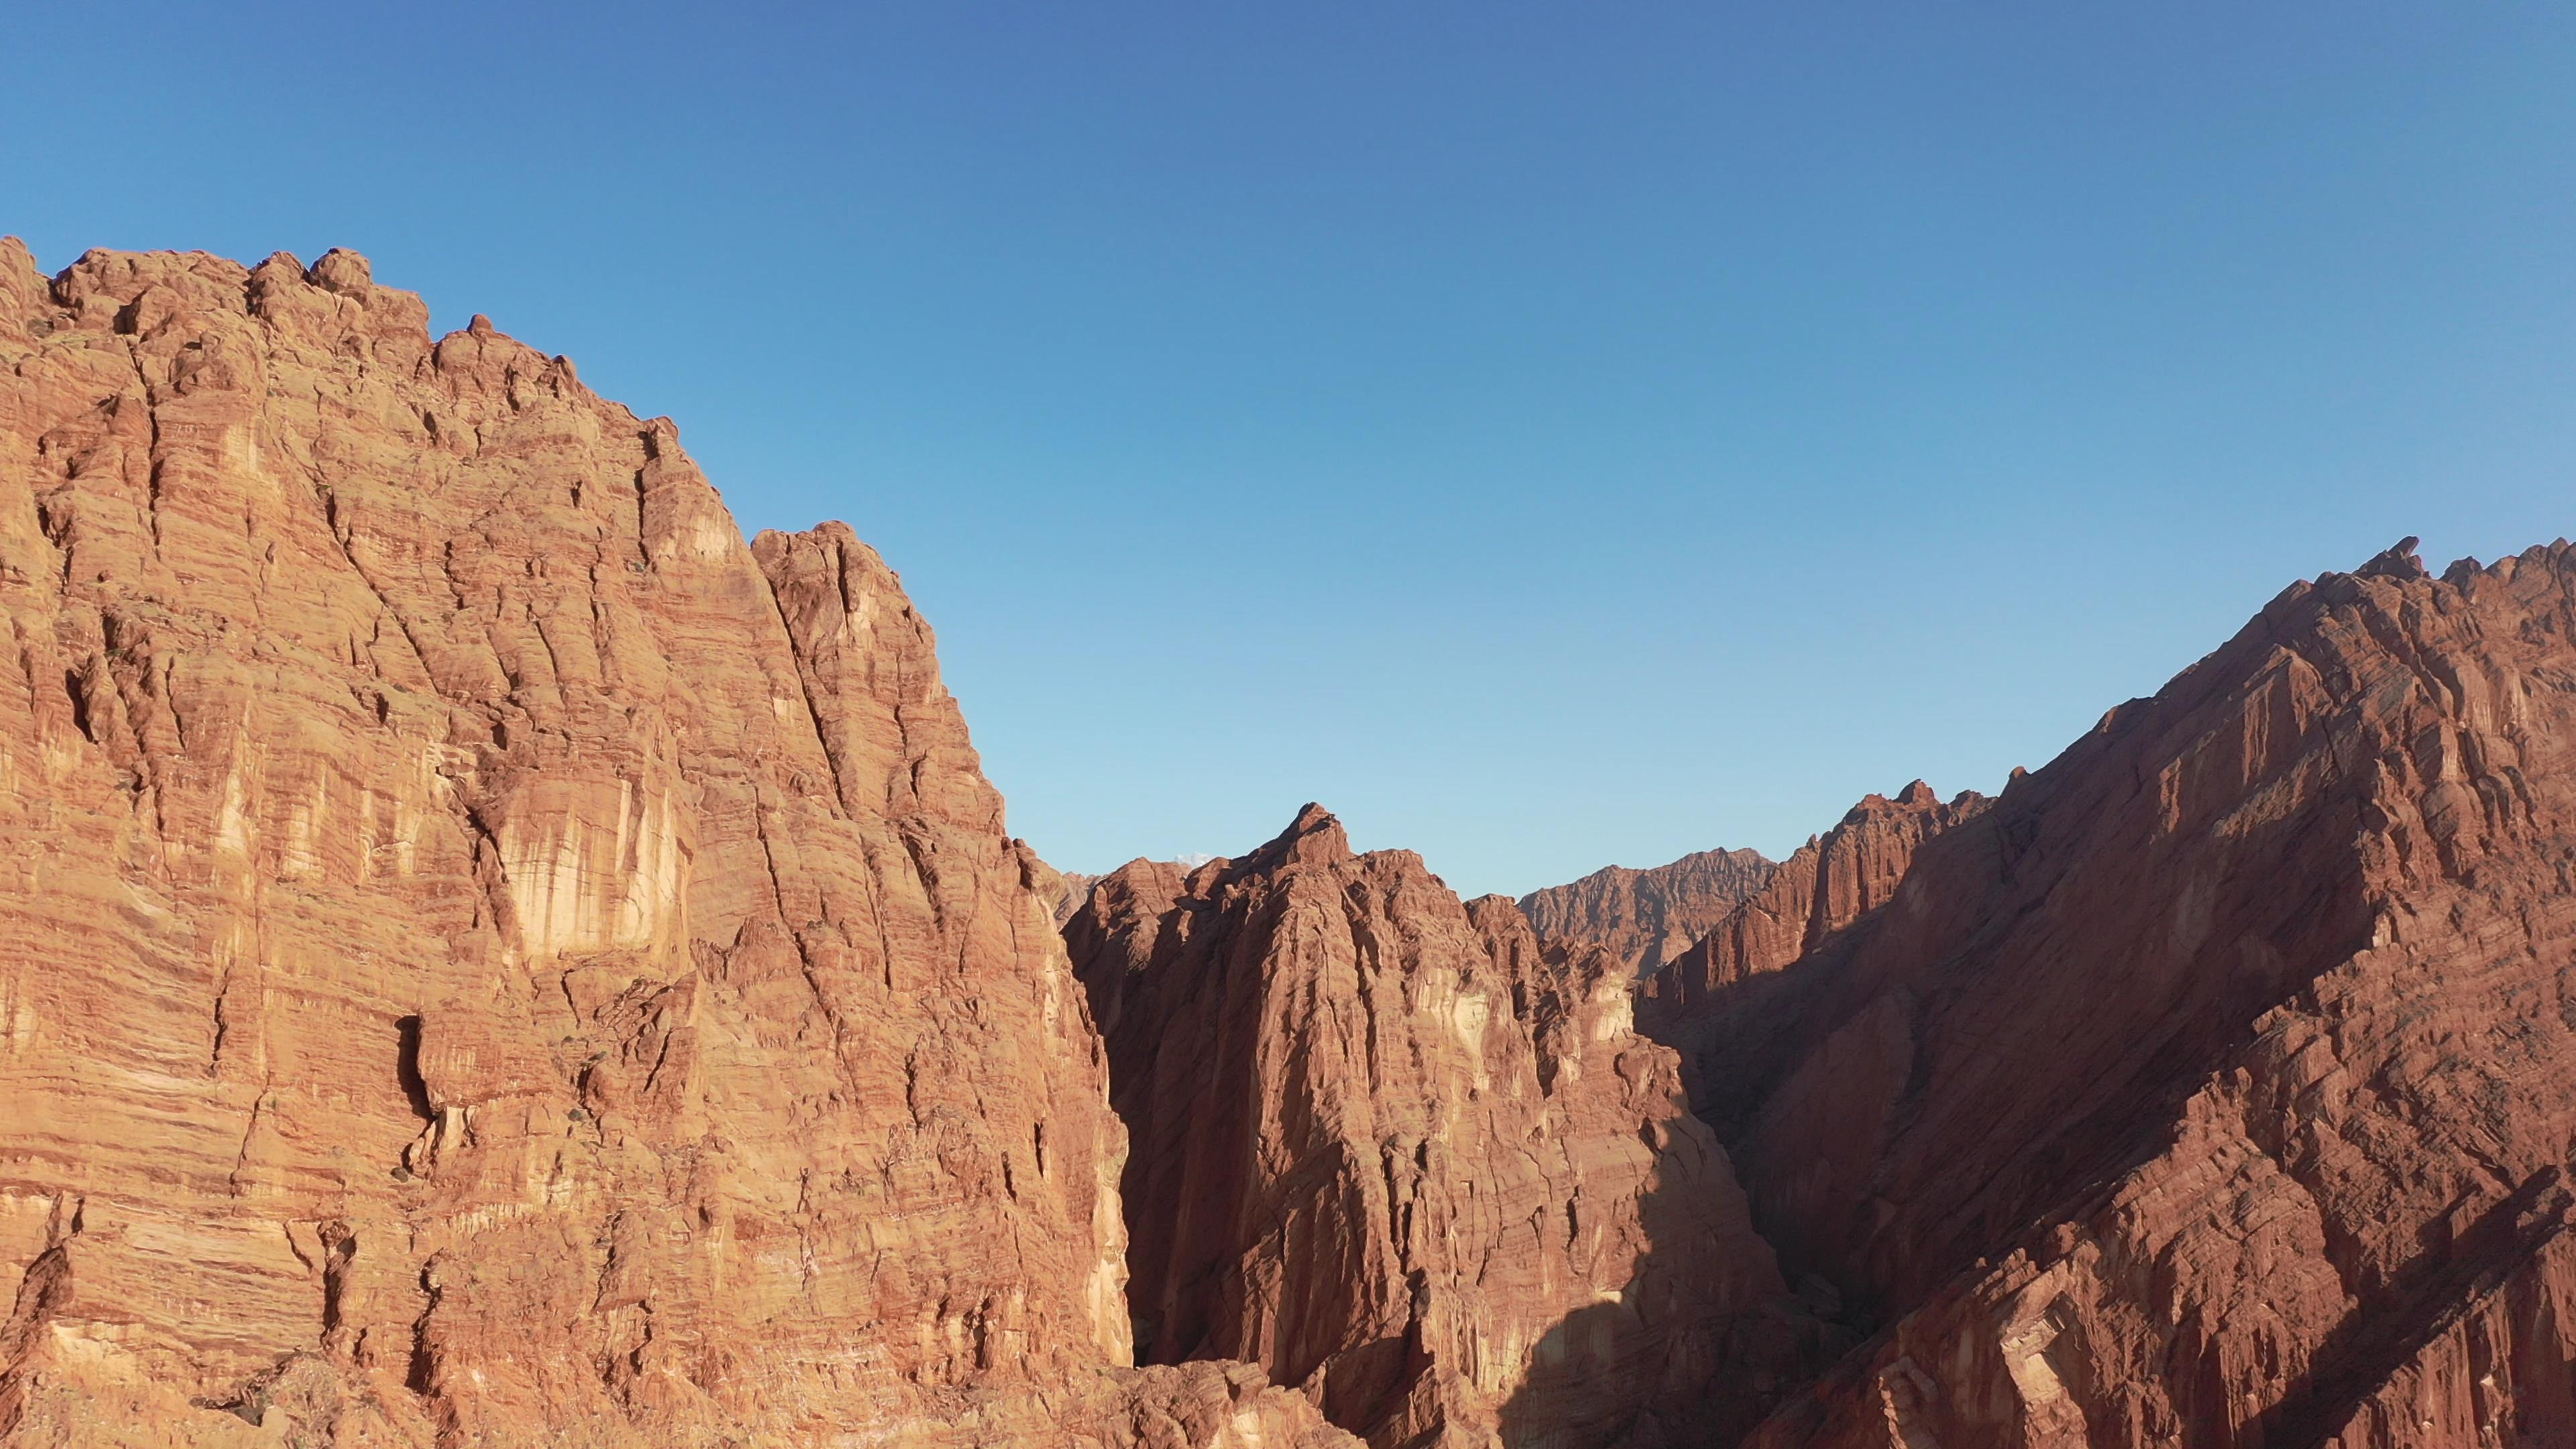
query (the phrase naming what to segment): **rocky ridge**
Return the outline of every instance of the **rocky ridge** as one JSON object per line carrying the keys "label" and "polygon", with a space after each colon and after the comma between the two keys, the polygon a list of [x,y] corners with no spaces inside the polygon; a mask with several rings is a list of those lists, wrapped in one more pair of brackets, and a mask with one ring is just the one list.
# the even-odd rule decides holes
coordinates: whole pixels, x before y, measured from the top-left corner
{"label": "rocky ridge", "polygon": [[745,541],[665,419],[639,419],[487,322],[432,339],[424,306],[347,252],[244,266],[201,254],[92,253],[50,280],[12,240],[0,256],[0,870],[0,1246],[15,1303],[0,1334],[0,1435],[27,1444],[691,1445],[861,1436],[907,1443],[1323,1444],[1340,1436],[1244,1365],[1127,1369],[1121,1126],[1106,1106],[1105,1063],[1025,847],[1012,838],[896,576],[842,526]]}
{"label": "rocky ridge", "polygon": [[1713,928],[1639,983],[1637,1007],[1641,1030],[1680,1051],[1696,1109],[1727,1124],[1711,1083],[1744,1073],[1748,1061],[1772,1042],[1740,1028],[1767,978],[1824,950],[1893,897],[1924,843],[1983,811],[1990,802],[1971,790],[1946,803],[1923,781],[1915,780],[1893,799],[1873,793],[1854,806],[1832,830],[1809,841],[1769,873],[1761,887],[1724,914]]}
{"label": "rocky ridge", "polygon": [[1320,809],[1245,858],[1063,877],[1012,838],[900,581],[843,526],[745,541],[665,419],[640,420],[483,319],[443,339],[360,259],[93,253],[53,279],[0,246],[0,1003],[0,1439],[13,1444],[632,1446],[792,1443],[1402,1446],[2477,1446],[2576,1442],[2576,966],[2576,554],[2565,543],[2431,577],[2410,546],[2285,592],[2230,643],[1996,796],[1876,795],[1755,883],[1717,852],[1533,895],[1461,902],[1409,852],[1355,853]]}
{"label": "rocky ridge", "polygon": [[1613,865],[1565,885],[1545,888],[1520,898],[1518,904],[1544,947],[1584,942],[1604,947],[1638,977],[1655,971],[1717,926],[1735,906],[1763,888],[1776,866],[1755,850],[1736,849],[1696,852],[1662,866],[1641,870]]}
{"label": "rocky ridge", "polygon": [[1333,1421],[1380,1446],[1725,1444],[1784,1387],[1810,1327],[1751,1228],[1724,1155],[1682,1107],[1671,1054],[1633,1034],[1625,963],[1601,950],[1551,963],[1508,898],[1462,903],[1408,851],[1353,854],[1333,817],[1310,805],[1280,837],[1252,854],[1188,871],[1140,860],[1103,879],[1067,933],[1110,1051],[1113,1100],[1137,1144],[1124,1184],[1140,1357],[1159,1362],[1213,1356],[1253,1360],[1315,1399]]}
{"label": "rocky ridge", "polygon": [[1970,815],[1913,842],[1910,866],[1874,908],[1806,941],[1798,953],[1727,945],[1640,1016],[1679,1028],[1762,1227],[1792,1271],[1823,1273],[1883,1327],[1753,1437],[1762,1446],[2496,1445],[2566,1443],[2576,1432],[2568,1148],[2576,1129],[2576,622],[2576,556],[2565,543],[2429,577],[2406,541],[2360,570],[2293,586],[2226,645]]}

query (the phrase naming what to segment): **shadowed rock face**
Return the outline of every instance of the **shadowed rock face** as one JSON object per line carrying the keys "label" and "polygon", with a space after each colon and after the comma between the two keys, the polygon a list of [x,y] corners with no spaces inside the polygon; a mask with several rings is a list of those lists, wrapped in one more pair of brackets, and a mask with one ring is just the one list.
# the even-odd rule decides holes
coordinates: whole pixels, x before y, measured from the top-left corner
{"label": "shadowed rock face", "polygon": [[0,1440],[28,1444],[650,1446],[831,1442],[1325,1449],[1356,1430],[1377,1445],[2139,1446],[2484,1446],[2576,1443],[2576,719],[2576,553],[2563,544],[2429,578],[2407,547],[2283,594],[2234,640],[1998,797],[1872,796],[1674,952],[1675,927],[1724,892],[1607,872],[1548,895],[1549,944],[1501,897],[1462,904],[1409,853],[1354,854],[1320,809],[1245,859],[1068,881],[1007,836],[922,623],[885,564],[840,525],[745,543],[665,420],[639,420],[485,322],[433,341],[417,298],[375,285],[364,260],[93,254],[54,279],[0,246],[0,1159]]}
{"label": "shadowed rock face", "polygon": [[1735,906],[1762,889],[1776,866],[1753,850],[1700,851],[1660,867],[1642,870],[1612,866],[1565,885],[1546,888],[1522,897],[1518,903],[1543,946],[1598,945],[1622,962],[1633,976],[1652,973],[1718,925]]}
{"label": "shadowed rock face", "polygon": [[[1851,809],[1832,831],[1809,842],[1766,875],[1760,886],[1722,915],[1711,929],[1640,983],[1638,1008],[1641,1027],[1658,1040],[1679,1044],[1695,1043],[1701,1026],[1713,1026],[1737,1010],[1745,983],[1798,962],[1880,907],[1895,893],[1923,843],[1981,812],[1989,801],[1970,791],[1945,804],[1924,781],[1916,780],[1894,799],[1872,794]],[[1703,1061],[1704,1053],[1685,1050],[1685,1073],[1694,1082],[1731,1064]],[[1704,1112],[1711,1108],[1703,1092],[1695,1092],[1695,1103]]]}
{"label": "shadowed rock face", "polygon": [[1727,1443],[1780,1388],[1802,1324],[1746,1214],[1723,1156],[1681,1105],[1671,1055],[1631,1032],[1625,966],[1602,950],[1550,966],[1512,902],[1496,896],[1465,906],[1408,851],[1353,855],[1333,817],[1310,805],[1281,837],[1250,856],[1189,871],[1140,860],[1099,882],[1067,935],[1111,1052],[1113,1098],[1137,1145],[1126,1181],[1140,1356],[1153,1361],[1243,1357],[1312,1395],[1335,1422],[1383,1445]]}
{"label": "shadowed rock face", "polygon": [[1762,1224],[1792,1269],[1821,1272],[1877,1311],[1886,1329],[1754,1436],[1761,1445],[2556,1445],[2576,1437],[2576,1259],[2563,1174],[2576,1127],[2576,558],[2564,544],[2431,579],[2408,542],[2359,571],[2292,587],[2224,647],[1974,813],[1917,842],[1901,885],[1790,960],[1738,946],[1642,1014],[1682,1038]]}
{"label": "shadowed rock face", "polygon": [[16,1291],[0,1340],[0,1431],[33,1443],[707,1444],[855,1436],[912,1443],[1322,1442],[1313,1411],[1239,1366],[1126,1372],[1120,1127],[1105,1105],[1105,1066],[1023,845],[1013,841],[896,576],[840,525],[746,544],[665,420],[640,420],[486,322],[433,341],[417,297],[374,285],[365,261],[94,253],[49,282],[13,240],[0,252],[0,1108],[0,1259]]}

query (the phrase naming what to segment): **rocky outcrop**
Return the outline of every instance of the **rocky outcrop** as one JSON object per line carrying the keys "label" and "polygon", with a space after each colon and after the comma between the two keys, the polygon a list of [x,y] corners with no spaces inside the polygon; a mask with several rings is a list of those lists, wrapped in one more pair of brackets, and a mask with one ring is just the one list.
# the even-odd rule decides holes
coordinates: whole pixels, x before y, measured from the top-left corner
{"label": "rocky outcrop", "polygon": [[1238,1367],[1127,1371],[1121,1127],[1105,1106],[1105,1064],[1023,845],[1008,838],[920,619],[885,565],[839,525],[746,543],[666,420],[640,420],[486,321],[433,340],[423,305],[346,252],[243,266],[204,255],[94,253],[48,281],[13,240],[0,252],[0,1078],[0,1251],[14,1304],[0,1332],[0,1431],[28,1443],[577,1445],[1322,1442],[1311,1408]]}
{"label": "rocky outcrop", "polygon": [[1050,914],[1059,929],[1070,920],[1087,900],[1092,887],[1097,884],[1099,877],[1076,872],[1067,872],[1062,875],[1062,886],[1054,898]]}
{"label": "rocky outcrop", "polygon": [[1679,1051],[1694,1107],[1726,1133],[1741,1125],[1727,1116],[1728,1084],[1758,1077],[1788,1051],[1789,1037],[1764,1025],[1773,1019],[1759,1008],[1774,982],[1770,974],[1850,943],[1846,938],[1894,895],[1923,843],[1982,812],[1989,801],[1970,790],[1945,803],[1924,781],[1915,780],[1893,799],[1873,793],[1854,806],[1832,830],[1811,840],[1772,870],[1761,888],[1725,914],[1714,928],[1639,983],[1637,1005],[1640,1030]]}
{"label": "rocky outcrop", "polygon": [[1257,1361],[1376,1445],[1726,1443],[1779,1388],[1805,1325],[1748,1221],[1724,1157],[1681,1105],[1671,1055],[1632,1033],[1625,967],[1602,950],[1552,967],[1511,901],[1497,896],[1465,906],[1409,852],[1352,853],[1333,817],[1310,805],[1281,837],[1249,856],[1188,871],[1140,860],[1102,880],[1067,934],[1110,1050],[1113,1099],[1136,1144],[1125,1181],[1139,1356],[1157,1363],[1216,1357]]}
{"label": "rocky outcrop", "polygon": [[1654,972],[1713,929],[1731,910],[1763,887],[1776,867],[1755,850],[1700,851],[1659,867],[1643,870],[1612,866],[1565,885],[1540,889],[1517,902],[1544,946],[1591,944],[1607,949],[1634,977]]}
{"label": "rocky outcrop", "polygon": [[1083,873],[1058,871],[1041,863],[1032,886],[1048,911],[1050,920],[1060,929],[1081,907],[1100,877]]}
{"label": "rocky outcrop", "polygon": [[2562,544],[2431,578],[2406,546],[2283,594],[2230,643],[1997,797],[1874,796],[1717,915],[1725,865],[1596,876],[1526,903],[1458,900],[1409,853],[1355,854],[1319,809],[1245,859],[1062,877],[1011,837],[899,580],[844,527],[745,541],[665,420],[639,420],[484,320],[442,339],[360,259],[94,253],[53,279],[0,244],[0,1441],[38,1445],[1087,1445],[1142,1449],[1647,1445],[1882,1446],[2547,1445],[2576,1431],[2576,551]]}
{"label": "rocky outcrop", "polygon": [[1876,1337],[1755,1436],[1762,1445],[2548,1445],[2576,1439],[2576,1261],[2566,1169],[2576,1119],[2576,667],[2576,554],[2563,544],[2430,578],[2407,542],[2360,570],[2292,587],[2224,647],[1917,849],[1910,869],[1874,912],[1738,993],[1698,1045],[1719,1071],[1710,1103],[1763,1224],[1791,1266],[1827,1274],[1884,1323]]}
{"label": "rocky outcrop", "polygon": [[1945,803],[1920,779],[1891,799],[1873,793],[1854,806],[1828,834],[1812,838],[1786,861],[1766,871],[1761,882],[1640,984],[1640,1009],[1660,1036],[1692,1017],[1718,1014],[1727,1004],[1717,998],[1748,979],[1780,970],[1808,955],[1890,899],[1925,841],[1980,812],[1988,802],[1972,791]]}

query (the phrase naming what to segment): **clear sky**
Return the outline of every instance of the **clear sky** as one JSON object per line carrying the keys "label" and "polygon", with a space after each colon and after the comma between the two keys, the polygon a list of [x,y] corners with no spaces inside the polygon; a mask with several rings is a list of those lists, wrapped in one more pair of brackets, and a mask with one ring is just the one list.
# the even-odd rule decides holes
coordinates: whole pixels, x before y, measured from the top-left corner
{"label": "clear sky", "polygon": [[2419,533],[2434,567],[2576,532],[2576,11],[2555,5],[1193,4],[811,6],[32,6],[15,12],[0,111],[0,223],[57,268],[89,246],[367,252],[381,281],[423,292],[443,330],[481,310],[644,414],[670,413],[749,531],[844,517],[888,556],[925,610],[1014,829],[1065,868],[1254,845],[1320,798],[1365,846],[1413,846],[1462,891],[1512,891],[1724,843],[1784,854],[1871,789],[1994,787],[2216,645],[2283,586]]}

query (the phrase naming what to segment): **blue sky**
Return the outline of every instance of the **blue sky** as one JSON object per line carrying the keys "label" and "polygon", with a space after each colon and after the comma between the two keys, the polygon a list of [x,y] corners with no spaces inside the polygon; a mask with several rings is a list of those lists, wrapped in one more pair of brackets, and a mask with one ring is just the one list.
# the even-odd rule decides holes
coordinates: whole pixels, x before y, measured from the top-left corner
{"label": "blue sky", "polygon": [[844,517],[887,555],[924,609],[1015,829],[1066,868],[1255,845],[1320,798],[1365,846],[1411,846],[1464,892],[1511,891],[1726,843],[1785,853],[1870,789],[1993,787],[2216,645],[2282,586],[2421,533],[2429,558],[2488,557],[2576,530],[2576,9],[2567,6],[921,5],[870,8],[42,6],[14,17],[12,82],[0,94],[0,223],[57,268],[88,246],[368,252],[382,281],[421,291],[444,329],[481,310],[645,414],[670,413],[749,531]]}

